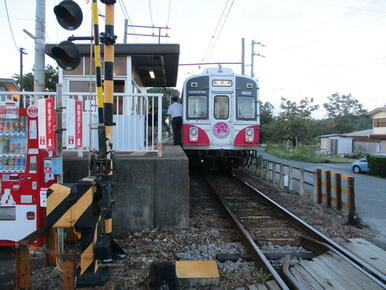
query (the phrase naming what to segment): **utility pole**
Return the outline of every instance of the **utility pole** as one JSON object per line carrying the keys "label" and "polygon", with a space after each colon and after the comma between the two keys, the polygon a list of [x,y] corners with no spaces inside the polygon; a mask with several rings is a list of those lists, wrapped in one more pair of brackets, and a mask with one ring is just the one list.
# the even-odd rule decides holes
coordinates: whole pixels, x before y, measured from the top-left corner
{"label": "utility pole", "polygon": [[241,74],[244,75],[245,75],[245,40],[246,39],[242,38],[242,49],[241,64]]}
{"label": "utility pole", "polygon": [[24,90],[23,81],[23,55],[24,55],[28,54],[26,53],[24,48],[19,48],[20,56],[20,91],[23,91]]}
{"label": "utility pole", "polygon": [[265,56],[258,53],[255,53],[254,50],[254,45],[256,45],[256,44],[260,46],[265,47],[265,45],[259,42],[255,42],[257,41],[252,40],[251,45],[251,77],[254,78],[254,56],[257,55],[255,56],[265,57]]}
{"label": "utility pole", "polygon": [[35,25],[35,52],[34,75],[34,91],[45,91],[45,6],[46,8],[45,0],[36,0]]}
{"label": "utility pole", "polygon": [[126,45],[127,41],[128,25],[128,19],[125,19],[124,24],[124,42]]}

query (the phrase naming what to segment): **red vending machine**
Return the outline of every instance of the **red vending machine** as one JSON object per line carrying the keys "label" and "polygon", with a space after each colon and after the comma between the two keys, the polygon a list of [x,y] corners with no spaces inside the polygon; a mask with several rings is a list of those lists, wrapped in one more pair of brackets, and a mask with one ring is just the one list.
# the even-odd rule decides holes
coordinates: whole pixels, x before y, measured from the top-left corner
{"label": "red vending machine", "polygon": [[[55,157],[54,145],[50,147],[38,145],[42,141],[38,131],[41,126],[39,123],[40,119],[38,106],[33,105],[26,108],[19,108],[17,102],[9,102],[0,104],[0,246],[12,246],[17,241],[22,239],[44,224],[46,192],[49,186],[53,184],[56,178],[52,171],[52,157]],[[53,98],[49,102],[52,107],[50,119],[55,122],[53,103]],[[55,123],[51,123],[51,130],[55,130]],[[48,99],[43,99],[43,103],[46,104]]]}

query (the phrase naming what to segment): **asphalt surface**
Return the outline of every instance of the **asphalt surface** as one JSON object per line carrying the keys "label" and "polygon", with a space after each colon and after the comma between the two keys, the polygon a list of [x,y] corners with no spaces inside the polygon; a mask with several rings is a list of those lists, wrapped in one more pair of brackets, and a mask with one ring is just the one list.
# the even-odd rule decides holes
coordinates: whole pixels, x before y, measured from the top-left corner
{"label": "asphalt surface", "polygon": [[[324,163],[311,163],[288,160],[284,160],[273,156],[265,152],[259,152],[266,159],[279,162],[313,171],[319,168],[336,172],[348,175],[355,177],[355,197],[357,213],[362,220],[362,222],[368,225],[373,231],[375,235],[375,241],[382,246],[386,248],[386,179],[372,176],[365,174],[356,174],[351,171],[351,163],[342,164]],[[305,174],[305,180],[312,183],[312,176]],[[312,194],[312,188],[307,186],[305,191],[309,194]],[[295,182],[295,188],[297,186]]]}

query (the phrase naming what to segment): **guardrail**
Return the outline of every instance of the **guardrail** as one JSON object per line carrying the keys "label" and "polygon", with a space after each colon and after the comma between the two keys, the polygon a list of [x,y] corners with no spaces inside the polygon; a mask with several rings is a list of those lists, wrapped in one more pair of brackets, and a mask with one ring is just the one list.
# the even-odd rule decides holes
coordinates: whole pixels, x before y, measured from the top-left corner
{"label": "guardrail", "polygon": [[[163,94],[159,94],[151,93],[147,94],[137,93],[115,93],[113,96],[113,120],[116,124],[113,128],[113,151],[124,152],[155,152],[161,155],[162,127],[162,102]],[[62,98],[62,108],[56,108],[61,110],[63,118],[61,123],[63,130],[63,149],[74,151],[92,151],[98,148],[98,143],[97,133],[98,121],[96,99],[95,93],[70,92],[72,93],[62,92],[58,87],[58,92],[0,92],[0,102],[6,103],[8,101],[18,101],[21,107],[27,108],[28,106],[37,105],[39,99],[48,98]],[[70,128],[75,131],[75,119],[72,101],[81,101],[82,105],[82,147],[76,149],[71,147],[66,137],[70,132]]]}
{"label": "guardrail", "polygon": [[[260,162],[257,162],[257,170],[260,169],[260,176],[268,182],[283,188],[298,192],[301,196],[306,194],[306,186],[310,189],[315,198],[315,201],[319,204],[323,204],[330,209],[334,204],[336,209],[340,211],[344,208],[347,209],[348,215],[348,223],[353,224],[356,210],[355,205],[355,181],[354,177],[331,171],[319,169],[313,171],[266,159],[260,159]],[[297,181],[297,186],[295,189],[294,182]]]}

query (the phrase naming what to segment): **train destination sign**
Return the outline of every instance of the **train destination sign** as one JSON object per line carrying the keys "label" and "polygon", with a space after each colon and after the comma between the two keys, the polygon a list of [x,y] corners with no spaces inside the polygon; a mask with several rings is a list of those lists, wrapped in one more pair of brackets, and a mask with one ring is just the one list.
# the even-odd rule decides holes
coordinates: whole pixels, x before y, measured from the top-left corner
{"label": "train destination sign", "polygon": [[213,80],[212,82],[212,86],[219,87],[231,87],[232,85],[232,81],[230,80]]}

